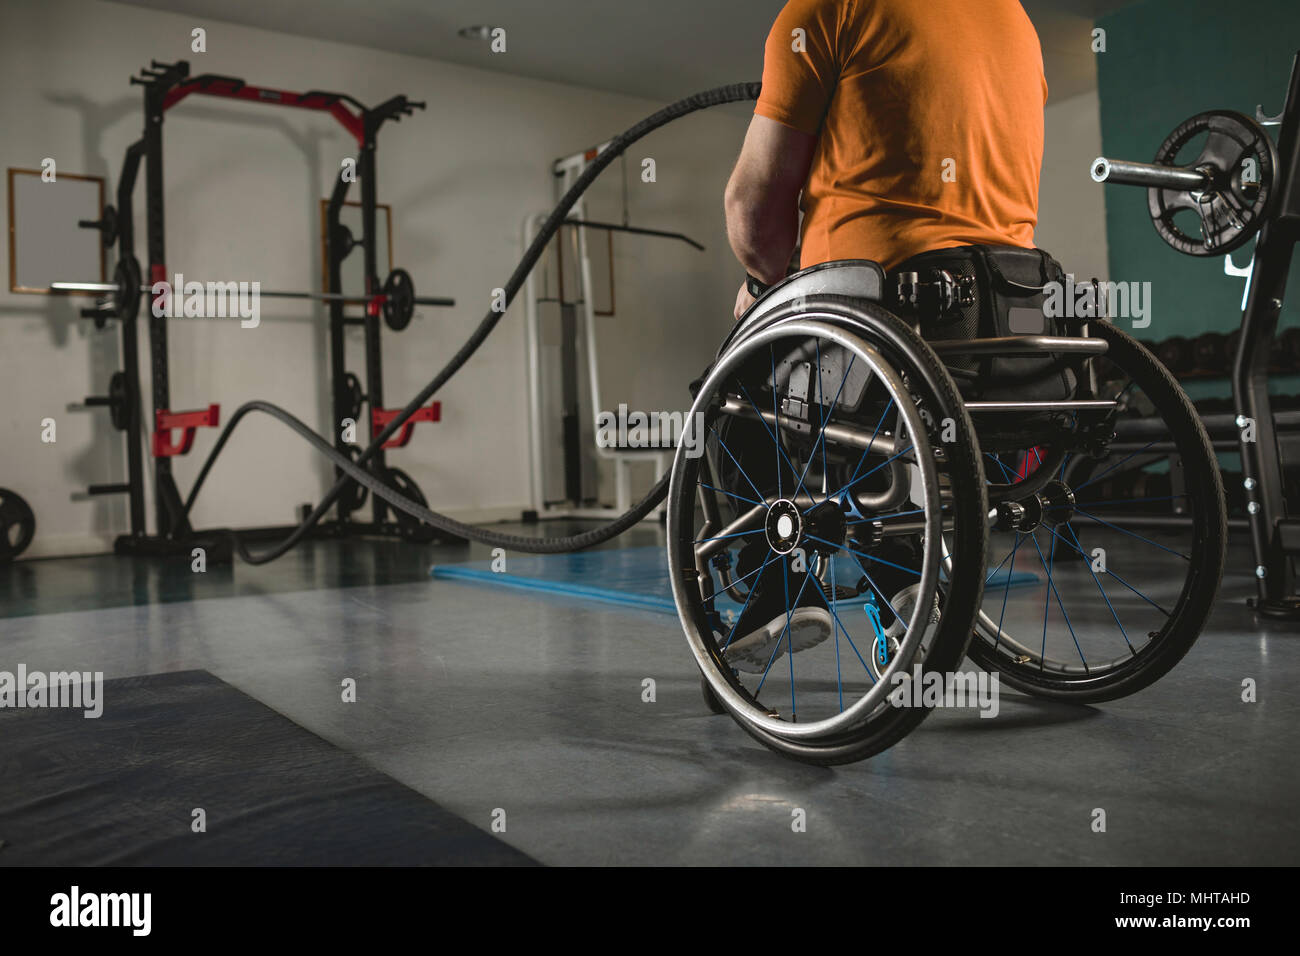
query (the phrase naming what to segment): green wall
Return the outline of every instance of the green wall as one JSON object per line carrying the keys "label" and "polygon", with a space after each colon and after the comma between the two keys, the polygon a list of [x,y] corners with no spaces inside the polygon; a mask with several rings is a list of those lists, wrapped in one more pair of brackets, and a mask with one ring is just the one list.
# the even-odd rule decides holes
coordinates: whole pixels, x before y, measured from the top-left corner
{"label": "green wall", "polygon": [[[1106,30],[1106,52],[1096,54],[1104,156],[1149,162],[1168,133],[1193,114],[1212,109],[1232,109],[1253,117],[1257,103],[1271,116],[1281,112],[1293,60],[1300,47],[1300,0],[1255,0],[1241,5],[1205,0],[1147,0],[1100,19],[1096,25]],[[1244,279],[1223,275],[1223,256],[1196,258],[1176,252],[1157,237],[1147,212],[1145,189],[1096,185],[1086,176],[1089,157],[1080,157],[1080,188],[1105,189],[1110,279],[1152,282],[1151,326],[1135,333],[1147,341],[1211,331],[1227,331],[1239,325]],[[1287,309],[1282,325],[1300,324],[1300,272],[1293,272]],[[1237,266],[1248,264],[1253,241],[1234,253]]]}

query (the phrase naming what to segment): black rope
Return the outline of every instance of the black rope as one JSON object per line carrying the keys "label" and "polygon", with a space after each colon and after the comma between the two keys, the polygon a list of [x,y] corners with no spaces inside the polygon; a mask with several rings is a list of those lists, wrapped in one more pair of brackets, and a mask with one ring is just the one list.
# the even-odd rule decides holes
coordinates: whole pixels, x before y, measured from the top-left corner
{"label": "black rope", "polygon": [[384,443],[468,361],[497,325],[555,233],[560,229],[572,208],[601,172],[631,145],[656,129],[693,112],[729,103],[756,100],[761,87],[759,83],[744,83],[719,87],[682,99],[647,117],[610,141],[561,199],[505,284],[505,301],[499,311],[491,309],[471,335],[439,373],[381,431],[355,462],[286,410],[265,401],[251,401],[237,408],[203,465],[184,506],[187,517],[215,461],[238,423],[251,411],[263,412],[290,426],[334,462],[345,474],[288,537],[267,551],[253,555],[236,535],[233,542],[241,557],[250,564],[265,564],[289,552],[324,516],[354,479],[393,507],[445,531],[483,543],[531,553],[556,553],[578,550],[609,540],[636,524],[667,496],[668,475],[661,476],[649,493],[631,509],[607,525],[576,535],[546,538],[500,534],[461,523],[407,499],[363,467],[382,447]]}

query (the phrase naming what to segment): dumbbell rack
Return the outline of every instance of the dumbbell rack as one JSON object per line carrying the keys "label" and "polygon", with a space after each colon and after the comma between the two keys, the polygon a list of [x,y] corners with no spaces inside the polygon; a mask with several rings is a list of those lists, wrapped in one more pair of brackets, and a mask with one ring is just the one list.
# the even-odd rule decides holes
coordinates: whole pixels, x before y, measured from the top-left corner
{"label": "dumbbell rack", "polygon": [[[351,179],[338,176],[327,208],[328,293],[342,293],[341,264],[356,245],[363,247],[367,297],[380,291],[376,257],[376,145],[379,128],[425,106],[398,95],[371,109],[347,94],[313,91],[302,94],[250,85],[238,78],[211,74],[190,77],[188,62],[152,63],[129,81],[144,91],[144,129],[142,137],[127,149],[116,193],[116,207],[107,207],[101,220],[80,224],[101,231],[106,246],[117,245],[119,288],[136,288],[143,277],[134,254],[133,192],[142,159],[145,165],[147,282],[170,281],[166,264],[163,167],[163,122],[166,111],[193,93],[326,112],[334,117],[358,143],[357,176],[361,183],[362,237],[355,240],[339,220]],[[124,302],[121,295],[81,314],[102,328],[108,318],[116,318],[121,326],[123,369],[114,375],[110,395],[89,398],[86,404],[108,406],[116,425],[127,433],[127,483],[91,485],[89,495],[126,494],[129,500],[130,532],[115,539],[114,551],[129,555],[188,555],[192,547],[204,547],[210,563],[231,559],[230,529],[193,529],[172,473],[172,457],[189,452],[197,428],[218,426],[220,410],[215,404],[198,411],[178,412],[171,409],[166,318],[147,313],[151,377],[156,532],[149,533],[145,512],[145,476],[137,317],[139,301]],[[359,421],[362,402],[369,406],[367,435],[376,438],[384,422],[380,313],[373,307],[360,317],[347,316],[342,296],[330,300],[330,364],[335,447],[348,454],[339,424],[348,417]],[[437,536],[426,526],[391,520],[388,505],[374,495],[370,522],[353,521],[350,515],[361,508],[360,499],[345,495],[337,503],[337,520],[319,524],[313,533],[323,535],[380,534],[428,541]],[[345,329],[352,324],[364,327],[366,392],[363,396],[358,378],[346,370]],[[282,536],[293,526],[240,529],[239,533],[253,538]],[[367,465],[377,475],[390,476],[383,449]],[[438,421],[439,410],[431,405],[412,420]],[[383,447],[399,447],[409,438],[409,430]],[[174,429],[182,434],[177,442],[170,440]]]}
{"label": "dumbbell rack", "polygon": [[1232,373],[1233,394],[1239,426],[1252,419],[1255,424],[1255,441],[1239,441],[1257,583],[1256,611],[1267,616],[1300,621],[1300,596],[1296,595],[1294,560],[1300,553],[1300,518],[1289,509],[1284,493],[1284,468],[1300,466],[1293,439],[1300,429],[1287,428],[1275,419],[1269,392],[1269,365],[1294,250],[1300,238],[1300,54],[1296,54],[1278,136],[1277,198],[1273,210],[1260,229],[1254,252],[1253,272]]}

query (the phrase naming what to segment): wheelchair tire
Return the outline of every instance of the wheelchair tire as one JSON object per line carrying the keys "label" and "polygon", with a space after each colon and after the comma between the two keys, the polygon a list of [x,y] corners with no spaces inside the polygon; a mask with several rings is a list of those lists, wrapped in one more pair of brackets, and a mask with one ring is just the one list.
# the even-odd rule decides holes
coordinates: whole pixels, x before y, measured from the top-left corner
{"label": "wheelchair tire", "polygon": [[[1124,697],[1146,687],[1171,670],[1196,641],[1214,606],[1225,562],[1226,504],[1216,455],[1194,407],[1164,364],[1130,335],[1103,321],[1089,324],[1088,334],[1108,342],[1106,379],[1122,406],[1115,419],[1116,437],[1106,458],[1097,463],[1078,456],[1059,471],[1071,495],[1064,523],[1031,532],[1047,585],[1015,600],[1035,601],[1033,620],[1010,600],[1016,552],[1031,536],[1017,533],[1005,586],[989,584],[970,650],[970,658],[1011,686],[1031,695],[1076,703],[1093,703]],[[1054,583],[1056,555],[1081,558],[1086,568],[1060,589]],[[1058,607],[1054,645],[1067,651],[1059,656],[1048,650],[1049,614]],[[1007,543],[994,533],[990,566]],[[1171,600],[1171,584],[1185,566],[1181,587]],[[1157,516],[1161,509],[1173,509],[1174,515]],[[1182,485],[1173,483],[1175,467]],[[1138,620],[1159,626],[1135,626]],[[1046,559],[1042,546],[1051,541]],[[1098,541],[1114,543],[1094,549]]]}
{"label": "wheelchair tire", "polygon": [[[793,648],[792,613],[803,606],[791,606],[787,582],[785,602],[787,654],[777,639],[773,653],[782,652],[790,669],[790,720],[757,701],[764,682],[754,692],[742,682],[733,658],[728,658],[716,616],[717,587],[695,547],[710,538],[696,539],[696,499],[719,491],[700,475],[709,467],[706,453],[703,466],[679,450],[675,458],[668,501],[668,551],[674,595],[684,631],[712,696],[754,739],[782,754],[816,765],[836,765],[864,759],[893,745],[923,721],[929,708],[894,706],[881,700],[886,677],[910,672],[911,665],[948,674],[962,663],[982,594],[987,525],[987,502],[983,469],[970,420],[954,383],[934,353],[909,326],[875,303],[839,296],[821,295],[780,307],[729,341],[697,395],[690,419],[693,426],[699,412],[718,420],[721,395],[716,393],[734,372],[739,377],[760,349],[817,339],[817,381],[822,380],[821,341],[850,340],[893,370],[878,381],[902,382],[912,407],[898,410],[896,421],[926,422],[918,427],[925,433],[893,458],[917,446],[915,469],[923,474],[944,472],[945,485],[935,482],[925,501],[941,504],[903,514],[926,513],[927,528],[951,527],[960,555],[956,571],[940,584],[936,564],[930,577],[928,556],[921,571],[900,567],[921,579],[916,587],[932,586],[937,614],[919,610],[926,598],[918,598],[904,638],[889,670],[861,682],[868,689],[846,711],[840,666],[840,629],[860,660],[862,642],[855,643],[836,612],[842,602],[835,581],[834,554],[826,559],[832,571],[829,593],[819,582],[822,609],[834,615],[836,680],[840,685],[839,712],[819,721],[795,721],[795,660],[805,669],[804,647]],[[929,432],[947,429],[953,440],[944,442],[942,456],[930,456],[931,464],[923,464],[921,449],[932,449]],[[769,520],[779,504],[772,492],[756,489],[755,506],[765,507]],[[849,486],[860,480],[856,468],[846,485],[803,513],[806,518],[840,493],[842,506]],[[769,551],[756,581],[779,555],[770,537],[758,547]],[[942,553],[942,532],[931,546],[921,545],[926,553]],[[845,547],[865,572],[862,552]],[[822,431],[837,416],[833,402],[829,417],[822,417]],[[817,454],[816,442],[803,469],[806,475]],[[831,691],[809,678],[825,699]],[[874,447],[874,433],[863,452],[863,460]],[[873,583],[885,605],[890,596]],[[909,428],[894,431],[900,436],[914,434]],[[777,381],[774,351],[771,382]],[[824,469],[823,492],[831,473]],[[789,493],[798,500],[802,486]],[[817,576],[809,571],[803,585]]]}

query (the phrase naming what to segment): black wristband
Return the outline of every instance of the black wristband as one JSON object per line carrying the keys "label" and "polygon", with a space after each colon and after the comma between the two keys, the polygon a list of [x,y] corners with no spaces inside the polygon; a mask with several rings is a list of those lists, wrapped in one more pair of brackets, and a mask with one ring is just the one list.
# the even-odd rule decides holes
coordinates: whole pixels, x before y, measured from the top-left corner
{"label": "black wristband", "polygon": [[746,283],[747,291],[756,299],[762,297],[771,287],[763,283],[751,275],[747,274]]}

